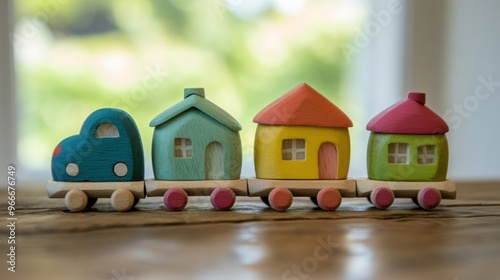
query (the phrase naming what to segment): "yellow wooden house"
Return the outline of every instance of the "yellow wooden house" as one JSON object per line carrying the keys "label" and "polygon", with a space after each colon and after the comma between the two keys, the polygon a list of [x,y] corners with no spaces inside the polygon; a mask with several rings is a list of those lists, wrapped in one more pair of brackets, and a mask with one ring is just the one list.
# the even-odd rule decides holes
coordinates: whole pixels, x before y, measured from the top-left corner
{"label": "yellow wooden house", "polygon": [[256,115],[253,121],[258,124],[255,138],[254,153],[255,168],[257,178],[266,179],[346,179],[348,173],[350,158],[350,140],[348,128],[353,126],[352,122],[346,114],[326,98],[307,84],[302,83],[266,107]]}

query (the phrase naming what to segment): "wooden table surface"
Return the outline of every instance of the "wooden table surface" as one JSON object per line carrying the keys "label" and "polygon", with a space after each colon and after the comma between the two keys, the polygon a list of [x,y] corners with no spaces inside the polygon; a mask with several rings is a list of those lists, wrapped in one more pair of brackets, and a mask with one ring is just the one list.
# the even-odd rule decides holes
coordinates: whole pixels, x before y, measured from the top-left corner
{"label": "wooden table surface", "polygon": [[[347,279],[434,279],[438,280],[487,279],[500,279],[500,183],[458,183],[457,200],[446,201],[435,211],[418,210],[410,200],[398,199],[390,210],[376,210],[362,198],[345,199],[336,212],[324,212],[315,208],[307,198],[296,198],[290,210],[284,213],[273,212],[256,198],[239,198],[233,210],[228,212],[217,212],[211,209],[208,197],[192,197],[185,211],[176,213],[166,212],[158,197],[139,202],[136,210],[126,213],[113,212],[107,199],[100,200],[89,213],[67,213],[62,199],[47,199],[44,188],[18,188],[16,218],[16,273],[8,272],[6,263],[8,227],[0,226],[2,263],[0,279],[90,279],[135,280],[164,279]],[[6,193],[2,192],[0,207],[7,210]],[[2,210],[1,219],[7,224],[6,210]]]}

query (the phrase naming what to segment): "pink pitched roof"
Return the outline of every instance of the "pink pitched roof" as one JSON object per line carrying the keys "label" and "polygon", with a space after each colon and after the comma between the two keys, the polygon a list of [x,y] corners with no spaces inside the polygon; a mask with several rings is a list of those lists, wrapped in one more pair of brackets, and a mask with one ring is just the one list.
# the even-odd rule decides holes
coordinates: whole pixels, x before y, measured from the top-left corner
{"label": "pink pitched roof", "polygon": [[448,132],[449,128],[445,121],[425,105],[425,93],[409,92],[407,98],[392,105],[374,117],[367,125],[366,129],[373,132],[397,134],[442,134]]}
{"label": "pink pitched roof", "polygon": [[331,127],[352,127],[352,122],[346,114],[326,98],[311,87],[305,83],[302,83],[267,106],[256,115],[253,120],[255,123],[273,125],[287,125],[308,126]]}

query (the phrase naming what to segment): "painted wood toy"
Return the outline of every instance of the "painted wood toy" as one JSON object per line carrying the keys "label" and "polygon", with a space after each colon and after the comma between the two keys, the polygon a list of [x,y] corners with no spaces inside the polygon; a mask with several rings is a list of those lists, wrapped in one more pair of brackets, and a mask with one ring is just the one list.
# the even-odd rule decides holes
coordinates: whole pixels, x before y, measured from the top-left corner
{"label": "painted wood toy", "polygon": [[442,199],[454,199],[456,195],[455,183],[446,179],[448,163],[447,123],[426,106],[424,93],[410,92],[407,98],[391,106],[373,118],[367,125],[367,130],[371,131],[367,153],[368,179],[347,179],[350,157],[350,138],[348,128],[353,126],[348,116],[326,98],[304,82],[267,106],[255,116],[254,121],[258,124],[254,144],[255,179],[241,179],[242,150],[239,132],[242,128],[235,119],[222,109],[206,99],[203,88],[185,88],[184,100],[164,111],[151,121],[150,126],[154,128],[152,152],[154,179],[144,180],[144,157],[141,139],[136,124],[130,115],[120,109],[106,108],[95,111],[85,120],[79,134],[62,140],[53,151],[52,164],[52,180],[46,185],[49,198],[64,198],[66,207],[72,212],[78,212],[90,207],[100,198],[111,198],[112,207],[118,211],[127,211],[137,204],[140,198],[160,196],[168,210],[179,211],[185,208],[189,196],[209,196],[213,207],[218,210],[230,210],[238,196],[260,197],[263,202],[277,211],[285,211],[291,206],[294,196],[307,196],[324,211],[333,211],[339,207],[343,197],[365,197],[379,209],[389,208],[397,197],[410,198],[423,209],[430,210],[438,206]]}
{"label": "painted wood toy", "polygon": [[347,179],[350,157],[350,141],[348,127],[352,127],[352,123],[348,116],[326,98],[308,85],[304,83],[299,85],[266,107],[255,116],[254,122],[259,124],[256,131],[254,150],[255,171],[257,179],[248,180],[249,196],[259,196],[267,204],[277,211],[285,211],[292,204],[293,196],[305,196],[309,197],[324,210],[329,211],[335,210],[341,203],[342,197],[354,197],[356,193],[355,181]]}
{"label": "painted wood toy", "polygon": [[187,203],[189,196],[203,196],[210,195],[212,204],[216,210],[229,210],[234,204],[236,195],[247,195],[246,180],[240,178],[242,158],[241,142],[239,133],[241,126],[233,117],[216,105],[206,99],[203,88],[185,88],[184,93],[184,100],[163,112],[151,121],[150,126],[155,128],[153,138],[152,157],[155,180],[146,180],[146,187],[148,196],[163,196],[166,207],[171,210],[177,211],[183,209]]}
{"label": "painted wood toy", "polygon": [[448,142],[445,134],[449,129],[445,121],[425,105],[425,93],[410,92],[406,99],[391,106],[377,115],[368,123],[367,128],[371,133],[368,145],[367,162],[369,180],[357,180],[357,196],[366,197],[378,208],[385,209],[392,205],[395,197],[410,198],[421,207],[428,210],[435,208],[440,204],[442,198],[449,199],[454,199],[456,194],[454,183],[446,180],[448,161]]}
{"label": "painted wood toy", "polygon": [[118,211],[127,211],[138,203],[139,199],[145,197],[144,182],[144,157],[141,139],[136,125],[131,116],[122,110],[110,108],[104,108],[93,112],[85,121],[79,134],[65,139],[57,145],[53,152],[52,161],[52,173],[53,181],[49,181],[47,186],[48,196],[52,198],[64,198],[66,207],[73,212],[78,212],[90,207],[100,198],[110,197],[113,208]]}

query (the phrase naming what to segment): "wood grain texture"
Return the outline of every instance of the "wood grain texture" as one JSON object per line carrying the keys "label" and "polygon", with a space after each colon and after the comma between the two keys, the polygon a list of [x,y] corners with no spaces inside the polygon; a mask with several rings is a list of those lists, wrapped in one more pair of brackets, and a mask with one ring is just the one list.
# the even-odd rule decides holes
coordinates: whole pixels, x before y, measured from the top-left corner
{"label": "wood grain texture", "polygon": [[341,193],[342,197],[356,197],[356,181],[351,179],[343,180],[276,180],[254,179],[248,179],[248,190],[249,196],[260,196],[258,197],[267,196],[275,188],[287,188],[295,196],[304,196],[309,197],[316,196],[321,189],[331,187],[337,189]]}
{"label": "wood grain texture", "polygon": [[324,142],[326,143],[322,143],[318,152],[318,159],[319,179],[332,180],[337,179],[338,161],[338,155],[337,150],[334,144],[329,142]]}
{"label": "wood grain texture", "polygon": [[[58,144],[53,153],[51,167],[53,180],[63,182],[89,182],[138,181],[144,179],[144,157],[142,144],[138,129],[132,117],[124,111],[113,108],[104,108],[95,111],[86,118],[79,134],[66,138]],[[120,169],[121,173],[119,177],[115,172],[114,168],[118,162],[125,166]]]}
{"label": "wood grain texture", "polygon": [[240,179],[236,180],[219,180],[197,181],[176,181],[154,180],[145,180],[147,197],[152,197],[163,196],[166,191],[173,188],[178,188],[182,189],[190,196],[210,196],[213,191],[218,188],[230,188],[234,192],[236,196],[247,196],[247,179]]}
{"label": "wood grain texture", "polygon": [[205,155],[205,178],[208,180],[219,180],[224,179],[224,151],[222,145],[218,142],[215,141],[208,144],[206,148]]}
{"label": "wood grain texture", "polygon": [[64,198],[67,192],[74,190],[81,190],[85,192],[88,197],[93,198],[109,198],[115,190],[123,189],[131,191],[135,198],[145,198],[145,194],[144,181],[134,182],[64,182],[48,181],[46,186],[47,194],[49,198]]}
{"label": "wood grain texture", "polygon": [[[423,211],[409,199],[402,198],[396,201],[388,211],[378,211],[364,198],[344,198],[341,206],[334,212],[315,211],[315,206],[308,197],[295,197],[293,207],[287,211],[288,215],[283,215],[265,207],[259,197],[239,197],[231,212],[214,212],[209,197],[200,197],[192,196],[184,212],[173,212],[166,214],[161,195],[143,200],[136,207],[139,211],[131,211],[124,215],[119,214],[112,208],[109,199],[99,199],[94,207],[89,211],[75,219],[75,215],[65,212],[66,208],[62,200],[48,198],[42,186],[19,188],[16,202],[18,217],[23,219],[23,229],[21,234],[28,235],[34,235],[42,233],[69,233],[77,231],[89,231],[120,227],[126,228],[153,225],[165,225],[257,221],[278,221],[298,219],[349,219],[372,218],[379,220],[395,218],[408,218],[425,220],[436,218],[468,218],[500,216],[500,198],[499,194],[500,182],[480,183],[468,183],[457,184],[457,200],[444,199],[437,211]],[[7,208],[7,200],[0,200],[0,207]],[[0,194],[6,197],[5,188],[1,188]],[[6,212],[0,212],[0,217],[6,217]],[[0,233],[6,232],[7,228],[1,227]]]}
{"label": "wood grain texture", "polygon": [[[150,126],[155,127],[153,138],[152,153],[154,175],[156,180],[199,180],[214,179],[232,180],[240,178],[242,157],[241,139],[239,133],[241,127],[238,122],[222,109],[204,98],[199,94],[193,93],[187,95],[184,100],[163,112],[150,122]],[[213,167],[207,165],[213,163],[208,157],[212,152],[210,145],[215,142],[220,143],[223,152],[222,159],[220,154],[212,159],[218,159],[219,165],[213,170],[217,173],[205,172]],[[175,154],[176,144],[175,139],[190,139],[190,157],[180,157]]]}
{"label": "wood grain texture", "polygon": [[387,181],[381,181],[365,179],[356,179],[357,191],[357,197],[369,197],[371,192],[376,188],[383,187],[387,188],[393,191],[396,198],[408,198],[417,197],[419,191],[425,188],[433,188],[440,191],[443,199],[456,199],[456,187],[454,182],[450,180],[443,181],[439,182],[409,182]]}
{"label": "wood grain texture", "polygon": [[[67,212],[61,201],[47,198],[42,186],[23,186],[18,189],[16,211],[18,226],[16,234],[18,265],[16,274],[0,269],[0,279],[54,279],[55,271],[58,279],[190,279],[279,279],[288,277],[301,279],[298,274],[293,274],[294,266],[311,279],[497,279],[500,274],[500,209],[499,182],[457,183],[457,200],[445,200],[436,211],[422,211],[408,199],[397,200],[388,211],[378,211],[363,198],[344,199],[342,205],[334,212],[317,211],[308,198],[295,198],[292,208],[283,213],[266,208],[258,198],[240,198],[230,212],[214,211],[208,198],[193,198],[184,211],[166,213],[160,198],[151,198],[138,204],[139,211],[131,211],[124,214],[115,212],[105,198],[89,211],[75,215]],[[1,236],[8,236],[8,227],[0,227]],[[7,199],[1,199],[0,208],[7,209]],[[6,187],[1,187],[0,197],[6,197]],[[6,211],[0,211],[0,219],[7,219]],[[316,269],[308,273],[304,268],[310,268],[315,264]]]}
{"label": "wood grain texture", "polygon": [[[208,276],[219,279],[281,279],[286,272],[290,279],[302,279],[291,270],[295,267],[309,279],[449,279],[495,279],[500,272],[499,263],[500,245],[496,242],[500,234],[500,225],[498,216],[452,219],[434,217],[430,219],[418,219],[394,214],[391,218],[384,219],[368,218],[348,219],[268,221],[237,223],[211,223],[165,226],[124,227],[82,232],[23,235],[19,237],[19,256],[23,256],[23,265],[14,276],[5,271],[0,272],[1,279],[54,279],[53,271],[57,271],[60,278],[77,280],[96,279],[146,279],[204,279]],[[355,268],[357,263],[370,263],[362,269]],[[294,214],[270,211],[275,215],[289,216]],[[316,264],[314,272],[307,272],[304,267],[310,268]],[[229,213],[213,211],[223,216]],[[425,227],[425,234],[417,234]],[[335,212],[323,213],[331,216]],[[159,210],[165,219],[165,212]],[[372,211],[386,213],[390,211]]]}

